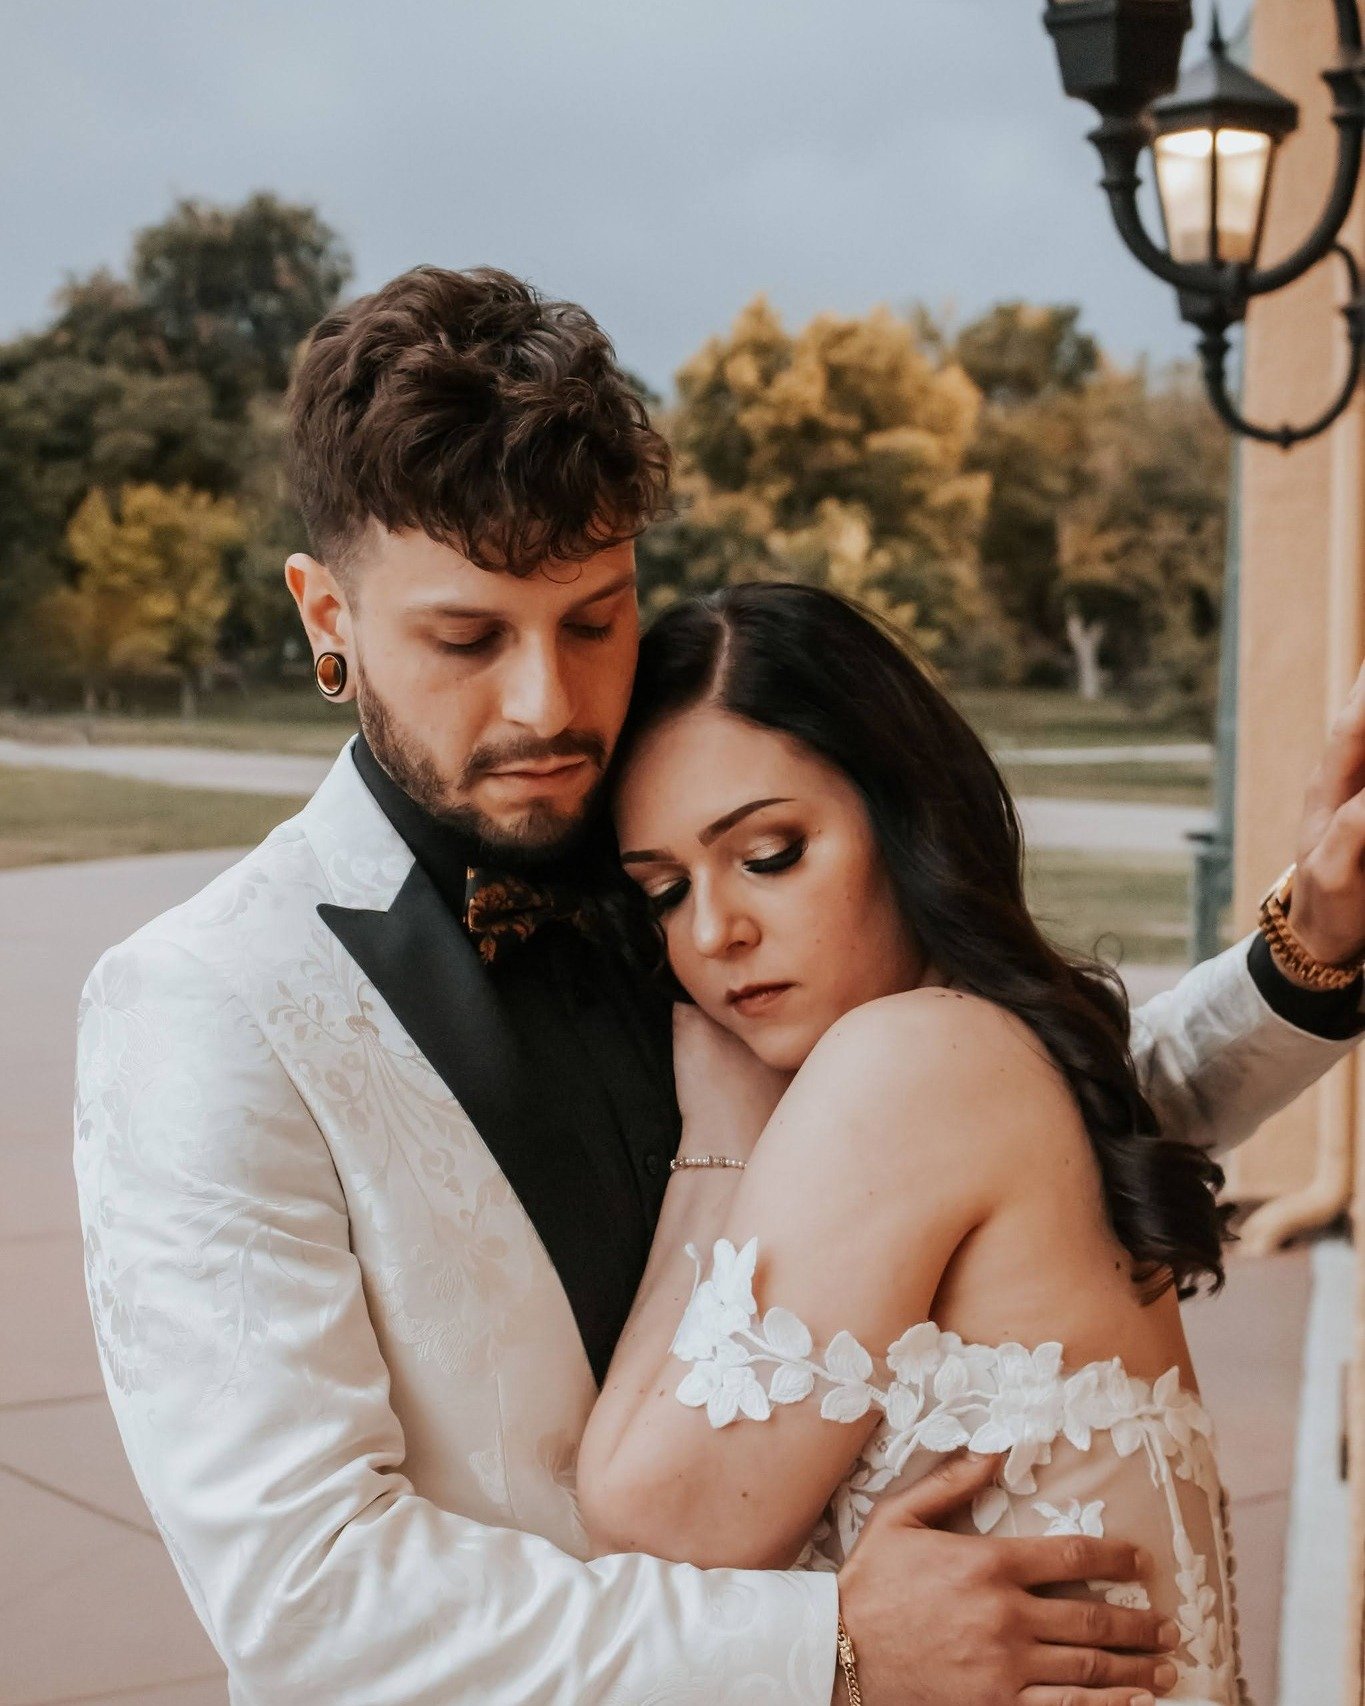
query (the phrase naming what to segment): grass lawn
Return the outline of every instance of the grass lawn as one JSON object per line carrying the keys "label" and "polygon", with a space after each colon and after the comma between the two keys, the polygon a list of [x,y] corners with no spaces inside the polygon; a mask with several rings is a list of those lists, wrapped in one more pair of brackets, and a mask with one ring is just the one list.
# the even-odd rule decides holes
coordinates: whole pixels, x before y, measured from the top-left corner
{"label": "grass lawn", "polygon": [[152,853],[253,845],[298,808],[302,800],[169,787],[131,779],[45,769],[0,767],[0,868]]}
{"label": "grass lawn", "polygon": [[357,727],[351,704],[332,705],[308,689],[267,689],[251,695],[219,695],[205,701],[200,716],[188,721],[172,714],[130,712],[89,717],[77,712],[0,712],[0,736],[14,739],[57,743],[186,745],[311,756],[334,756]]}
{"label": "grass lawn", "polygon": [[994,751],[1003,751],[1010,746],[1038,747],[1149,744],[1209,739],[1209,732],[1196,715],[1187,711],[1141,712],[1122,700],[1082,701],[1076,694],[1059,690],[965,690],[951,694],[956,704]]}
{"label": "grass lawn", "polygon": [[996,753],[1013,794],[1044,797],[1137,802],[1211,808],[1213,802],[1211,765],[1204,763],[1132,762],[1053,765],[1043,764],[1009,764],[1007,752]]}
{"label": "grass lawn", "polygon": [[1184,856],[1135,858],[1041,850],[1029,855],[1027,888],[1030,906],[1046,934],[1061,946],[1115,963],[1186,963],[1189,908],[1189,862]]}

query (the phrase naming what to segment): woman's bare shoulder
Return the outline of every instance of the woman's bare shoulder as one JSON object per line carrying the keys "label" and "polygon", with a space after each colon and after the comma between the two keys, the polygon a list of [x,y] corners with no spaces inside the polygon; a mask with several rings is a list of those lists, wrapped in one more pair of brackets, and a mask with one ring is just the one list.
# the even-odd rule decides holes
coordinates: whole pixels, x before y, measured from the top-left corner
{"label": "woman's bare shoulder", "polygon": [[864,1134],[867,1144],[886,1147],[881,1160],[910,1159],[919,1167],[935,1152],[954,1165],[964,1161],[979,1169],[995,1154],[1007,1163],[1040,1132],[1068,1128],[1079,1119],[1068,1086],[1042,1042],[1025,1022],[995,1002],[952,988],[928,987],[883,997],[851,1010],[825,1033],[802,1066],[788,1094],[842,1108],[844,1125]]}
{"label": "woman's bare shoulder", "polygon": [[801,1070],[816,1073],[870,1068],[917,1079],[932,1078],[949,1082],[960,1074],[979,1084],[984,1069],[1003,1080],[1057,1073],[1051,1057],[1035,1033],[1022,1019],[996,1002],[950,987],[928,986],[885,996],[851,1009],[824,1033]]}

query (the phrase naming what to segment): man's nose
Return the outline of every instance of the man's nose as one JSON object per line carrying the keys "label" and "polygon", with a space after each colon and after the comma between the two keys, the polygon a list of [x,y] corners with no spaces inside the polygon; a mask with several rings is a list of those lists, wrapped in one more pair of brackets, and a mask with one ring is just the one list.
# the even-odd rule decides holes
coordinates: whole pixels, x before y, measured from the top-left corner
{"label": "man's nose", "polygon": [[503,715],[506,720],[548,740],[562,733],[572,720],[573,699],[556,646],[551,642],[531,636],[519,644],[506,661],[502,700]]}

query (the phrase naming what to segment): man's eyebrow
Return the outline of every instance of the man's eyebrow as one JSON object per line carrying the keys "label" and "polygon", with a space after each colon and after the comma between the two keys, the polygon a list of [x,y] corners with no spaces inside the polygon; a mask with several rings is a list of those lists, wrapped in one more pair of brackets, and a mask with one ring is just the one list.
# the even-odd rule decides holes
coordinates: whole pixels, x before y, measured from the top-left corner
{"label": "man's eyebrow", "polygon": [[[702,846],[707,847],[745,818],[763,808],[778,804],[791,803],[789,797],[772,797],[753,801],[734,809],[701,831],[698,838]],[[622,864],[641,863],[652,861],[667,862],[672,858],[667,852],[656,850],[636,850],[619,854]]]}
{"label": "man's eyebrow", "polygon": [[[410,607],[412,613],[421,616],[433,616],[462,620],[486,618],[503,619],[506,615],[506,611],[447,603],[438,599],[428,602],[420,602]],[[631,571],[589,595],[569,608],[566,614],[572,616],[597,603],[633,587],[636,580],[635,572]]]}
{"label": "man's eyebrow", "polygon": [[594,604],[616,595],[629,588],[633,588],[636,582],[636,572],[631,570],[597,591],[589,595],[570,608],[569,614],[575,614]]}

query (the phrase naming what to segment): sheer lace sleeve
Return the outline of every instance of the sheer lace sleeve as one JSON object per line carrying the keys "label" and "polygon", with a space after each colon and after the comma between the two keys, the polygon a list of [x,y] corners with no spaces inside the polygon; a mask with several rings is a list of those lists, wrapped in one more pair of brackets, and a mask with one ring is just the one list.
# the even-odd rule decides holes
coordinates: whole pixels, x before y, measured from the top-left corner
{"label": "sheer lace sleeve", "polygon": [[876,1357],[846,1329],[818,1350],[808,1325],[779,1304],[760,1312],[753,1292],[759,1245],[753,1238],[739,1249],[723,1238],[714,1245],[705,1278],[697,1249],[687,1245],[697,1271],[692,1294],[672,1344],[672,1353],[689,1367],[675,1391],[680,1404],[705,1411],[712,1429],[771,1418],[779,1406],[817,1402],[826,1421],[854,1422],[876,1409],[878,1424],[832,1498],[800,1563],[808,1569],[838,1569],[879,1497],[917,1478],[944,1454],[963,1447],[1004,1457],[997,1484],[979,1493],[964,1526],[1009,1535],[1103,1534],[1108,1530],[1147,1548],[1158,1566],[1149,1591],[1140,1584],[1092,1582],[1084,1590],[1115,1603],[1158,1607],[1177,1620],[1183,1640],[1176,1658],[1184,1701],[1222,1704],[1240,1699],[1231,1549],[1209,1418],[1174,1367],[1153,1382],[1129,1375],[1118,1357],[1067,1370],[1061,1343],[977,1345],[928,1321],[913,1325]]}

